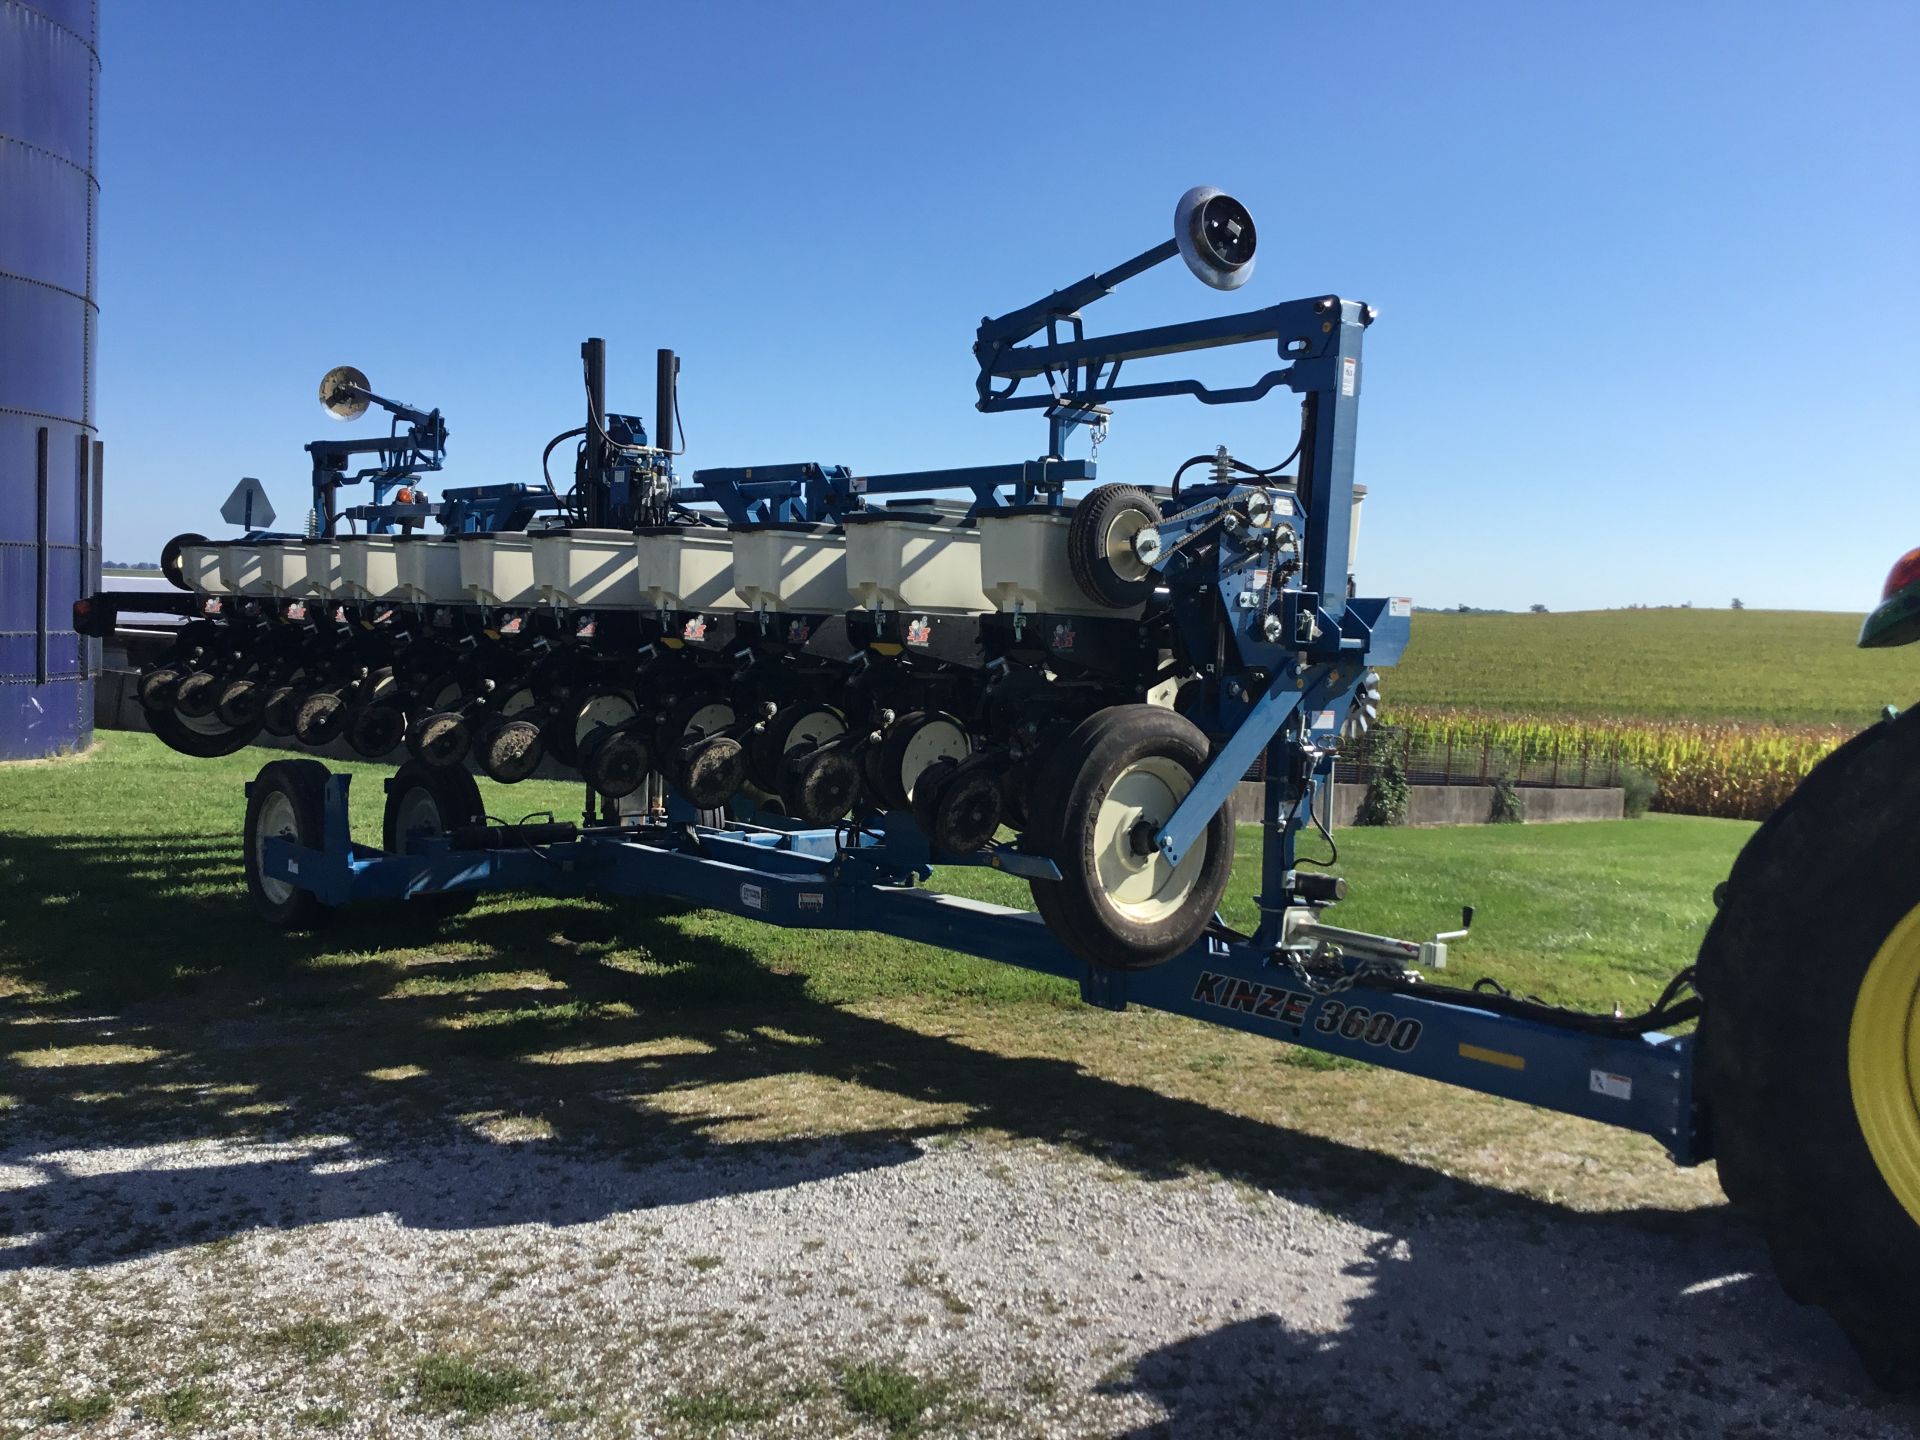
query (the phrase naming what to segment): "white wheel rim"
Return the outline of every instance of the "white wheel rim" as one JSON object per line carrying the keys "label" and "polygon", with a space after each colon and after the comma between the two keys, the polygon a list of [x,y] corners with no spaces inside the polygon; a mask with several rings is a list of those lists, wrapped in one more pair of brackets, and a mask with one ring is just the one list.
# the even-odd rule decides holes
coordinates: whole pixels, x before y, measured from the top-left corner
{"label": "white wheel rim", "polygon": [[270,838],[282,838],[298,843],[297,814],[292,800],[284,791],[274,790],[267,795],[260,808],[255,833],[255,861],[263,894],[270,904],[277,906],[286,902],[294,893],[295,887],[284,881],[268,875],[265,868],[265,841]]}
{"label": "white wheel rim", "polygon": [[536,708],[537,700],[532,689],[523,687],[511,693],[499,709],[500,714],[507,717],[512,717]]}
{"label": "white wheel rim", "polygon": [[839,715],[832,711],[823,708],[806,713],[787,733],[782,754],[791,754],[803,748],[811,748],[845,733],[847,727]]}
{"label": "white wheel rim", "polygon": [[1105,532],[1103,549],[1108,563],[1118,577],[1130,581],[1144,580],[1152,574],[1152,567],[1145,563],[1134,550],[1134,538],[1152,524],[1151,517],[1136,508],[1122,511],[1111,519]]}
{"label": "white wheel rim", "polygon": [[1095,868],[1104,901],[1130,922],[1149,925],[1166,919],[1181,908],[1196,886],[1208,852],[1208,836],[1203,832],[1177,867],[1171,866],[1156,848],[1144,855],[1136,853],[1130,838],[1142,823],[1150,833],[1159,831],[1195,784],[1192,776],[1182,764],[1164,757],[1150,756],[1133,762],[1118,774],[1100,804],[1092,832]]}
{"label": "white wheel rim", "polygon": [[688,722],[682,733],[683,738],[698,732],[703,738],[734,723],[735,715],[731,706],[723,702],[711,702],[698,709]]}
{"label": "white wheel rim", "polygon": [[637,713],[634,704],[623,695],[603,693],[591,697],[582,707],[576,719],[574,739],[577,746],[583,743],[595,730],[620,726],[633,719]]}
{"label": "white wheel rim", "polygon": [[424,788],[416,787],[405,792],[396,808],[396,838],[401,853],[407,853],[411,850],[410,842],[417,838],[442,835],[445,829],[437,801],[432,792]]}
{"label": "white wheel rim", "polygon": [[462,689],[459,681],[448,681],[427,702],[428,712],[441,712],[452,708],[462,699]]}
{"label": "white wheel rim", "polygon": [[971,753],[970,741],[964,729],[955,722],[944,718],[938,718],[921,723],[903,747],[900,779],[902,789],[911,801],[918,780],[932,765],[945,758],[964,759]]}

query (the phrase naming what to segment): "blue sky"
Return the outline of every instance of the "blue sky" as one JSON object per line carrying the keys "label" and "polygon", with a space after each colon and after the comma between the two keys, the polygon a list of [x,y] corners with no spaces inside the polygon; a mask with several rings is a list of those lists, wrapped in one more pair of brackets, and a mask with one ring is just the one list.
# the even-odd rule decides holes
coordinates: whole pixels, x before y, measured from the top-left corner
{"label": "blue sky", "polygon": [[[1045,449],[1043,421],[972,410],[974,325],[1161,240],[1186,186],[1217,183],[1250,206],[1262,233],[1254,280],[1228,296],[1167,265],[1087,312],[1096,331],[1218,313],[1331,290],[1373,303],[1358,475],[1371,488],[1359,568],[1364,592],[1413,594],[1422,604],[1583,608],[1646,602],[1864,610],[1893,558],[1920,539],[1920,11],[1910,3],[1254,6],[380,4],[103,5],[100,419],[109,447],[108,556],[147,559],[178,529],[218,530],[217,507],[240,474],[260,475],[286,518],[306,511],[304,442],[331,432],[313,396],[325,368],[354,362],[387,394],[448,412],[451,484],[536,478],[541,445],[579,420],[578,341],[606,336],[614,408],[649,411],[653,347],[683,352],[683,414],[694,466],[818,459],[875,471],[1024,459]],[[1222,408],[1176,399],[1122,406],[1100,456],[1101,478],[1159,482],[1186,456],[1222,443],[1264,465],[1291,447],[1293,404]],[[1265,372],[1269,350],[1206,355],[1196,371],[1219,380]]]}

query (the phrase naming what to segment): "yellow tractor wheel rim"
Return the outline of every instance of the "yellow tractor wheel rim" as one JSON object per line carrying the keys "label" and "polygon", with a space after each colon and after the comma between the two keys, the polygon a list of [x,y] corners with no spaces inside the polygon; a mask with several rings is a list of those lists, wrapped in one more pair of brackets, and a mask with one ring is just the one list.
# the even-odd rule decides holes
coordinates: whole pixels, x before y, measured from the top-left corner
{"label": "yellow tractor wheel rim", "polygon": [[1849,1070],[1855,1110],[1864,1136],[1882,1177],[1916,1224],[1920,1224],[1920,907],[1914,908],[1891,931],[1870,964],[1856,1001],[1849,1039]]}

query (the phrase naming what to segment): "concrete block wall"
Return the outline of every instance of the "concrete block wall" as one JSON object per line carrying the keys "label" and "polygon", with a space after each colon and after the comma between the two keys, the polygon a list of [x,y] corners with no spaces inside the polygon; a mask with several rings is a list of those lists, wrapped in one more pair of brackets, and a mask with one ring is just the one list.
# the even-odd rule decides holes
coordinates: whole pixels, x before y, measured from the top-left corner
{"label": "concrete block wall", "polygon": [[[1624,817],[1624,791],[1618,787],[1560,788],[1525,786],[1518,790],[1525,804],[1525,823],[1558,823],[1595,820],[1617,820]],[[1407,824],[1413,826],[1439,826],[1487,823],[1491,820],[1492,786],[1462,785],[1412,785]],[[1363,785],[1338,783],[1331,788],[1331,824],[1336,827],[1351,826],[1366,793]],[[1237,788],[1234,803],[1237,823],[1258,823],[1261,816],[1261,785],[1247,781]]]}

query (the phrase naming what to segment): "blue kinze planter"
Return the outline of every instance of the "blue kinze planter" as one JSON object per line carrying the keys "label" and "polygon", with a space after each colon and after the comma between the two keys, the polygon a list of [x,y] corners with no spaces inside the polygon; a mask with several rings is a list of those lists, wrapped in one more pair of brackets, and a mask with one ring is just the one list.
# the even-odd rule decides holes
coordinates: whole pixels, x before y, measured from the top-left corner
{"label": "blue kinze planter", "polygon": [[[1432,984],[1465,928],[1416,942],[1329,924],[1345,883],[1296,849],[1330,780],[1337,736],[1372,718],[1376,668],[1396,662],[1408,641],[1411,602],[1353,595],[1354,441],[1370,307],[1331,295],[1108,337],[1086,336],[1080,311],[1126,279],[1177,254],[1208,285],[1235,290],[1252,273],[1254,222],[1232,198],[1202,188],[1181,198],[1172,241],[978,328],[978,409],[1044,411],[1047,454],[1004,466],[866,476],[819,462],[675,473],[676,359],[659,352],[653,442],[640,418],[607,413],[602,342],[583,345],[587,422],[547,446],[578,439],[573,483],[420,490],[445,457],[445,420],[374,394],[358,370],[330,371],[320,398],[343,419],[381,406],[395,417],[389,437],[313,445],[309,533],[177,538],[162,557],[188,619],[174,653],[142,674],[141,694],[158,734],[189,754],[229,754],[265,730],[381,756],[404,745],[411,757],[388,783],[382,847],[349,837],[345,778],[308,759],[268,763],[248,789],[246,874],[257,908],[276,926],[312,925],[330,908],[378,898],[452,907],[483,889],[661,895],[788,926],[879,931],[1075,979],[1091,1004],[1147,1005],[1651,1134],[1684,1164],[1726,1144],[1746,1156],[1779,1117],[1735,1099],[1733,1129],[1694,1086],[1699,1040],[1663,1032],[1703,1014],[1688,970],[1641,1016],[1579,1014],[1491,989]],[[1727,1096],[1755,1082],[1777,1094],[1799,1047],[1842,1084],[1790,1163],[1731,1168],[1773,1186],[1785,1168],[1886,1201],[1833,1245],[1872,1245],[1895,1277],[1920,1245],[1920,1110],[1875,1107],[1906,1061],[1899,1032],[1871,1030],[1867,1087],[1847,1102],[1848,1041],[1797,1035],[1782,1004],[1728,1033],[1729,1000],[1702,1027]],[[1062,458],[1075,430],[1103,435],[1115,402],[1185,394],[1208,404],[1255,402],[1280,389],[1299,397],[1298,443],[1277,465],[1199,454],[1159,488],[1097,483],[1094,463]],[[580,773],[588,795],[583,821],[506,824],[485,817],[468,765],[511,783],[549,758]],[[1919,1346],[1911,1310],[1852,1275],[1838,1295],[1792,1274],[1839,1315],[1884,1378],[1903,1380]],[[1259,924],[1240,935],[1216,915],[1235,852],[1231,796],[1257,766],[1263,785]],[[1280,364],[1247,386],[1220,391],[1190,379],[1119,383],[1126,362],[1268,340]],[[933,865],[989,865],[1029,881],[1037,915],[921,889]],[[1743,857],[1702,969],[1729,967],[1727,938],[1765,899],[1799,892]],[[1778,1252],[1804,1253],[1806,1226],[1763,1204]],[[1919,963],[1893,970],[1884,1009],[1920,995]],[[110,628],[119,596],[86,601],[87,625]],[[1812,1154],[1834,1134],[1859,1140],[1858,1153]],[[360,482],[374,498],[342,510],[341,491]],[[1877,946],[1899,915],[1867,926]]]}

